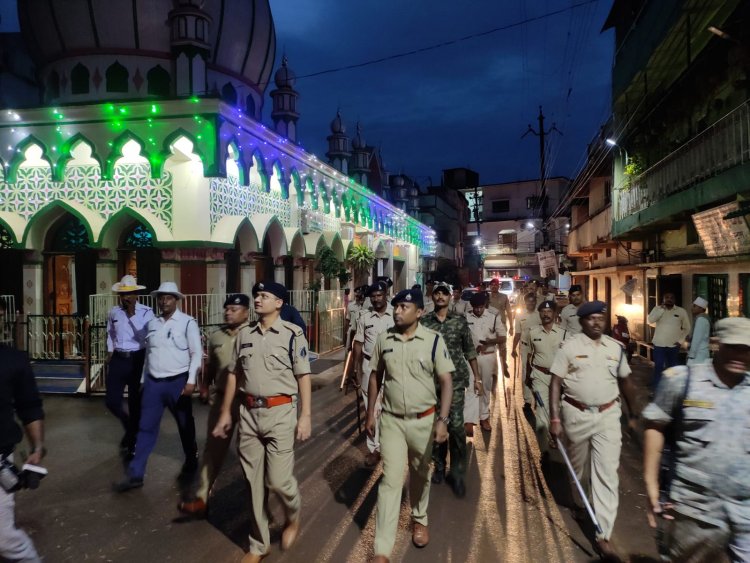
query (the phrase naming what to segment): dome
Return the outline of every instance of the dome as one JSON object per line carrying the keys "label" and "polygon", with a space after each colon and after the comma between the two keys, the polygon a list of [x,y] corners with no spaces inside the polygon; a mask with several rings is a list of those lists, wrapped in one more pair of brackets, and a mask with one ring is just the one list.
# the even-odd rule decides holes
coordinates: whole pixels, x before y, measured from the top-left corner
{"label": "dome", "polygon": [[399,175],[396,175],[393,180],[393,183],[394,187],[399,188],[403,187],[405,182],[403,176]]}
{"label": "dome", "polygon": [[284,54],[281,66],[277,71],[274,78],[277,88],[293,88],[296,81],[296,76],[292,70],[288,66],[288,59]]}
{"label": "dome", "polygon": [[359,123],[357,123],[357,133],[352,142],[352,147],[359,150],[364,149],[366,145],[362,132],[361,127]]}
{"label": "dome", "polygon": [[42,74],[56,72],[63,86],[70,83],[73,65],[84,65],[91,76],[98,76],[93,83],[97,91],[111,65],[118,63],[128,68],[129,97],[141,97],[148,92],[141,85],[145,80],[147,72],[159,65],[172,74],[176,56],[173,48],[181,43],[173,38],[173,25],[192,36],[192,45],[205,46],[208,52],[206,67],[209,91],[220,90],[228,80],[237,85],[249,87],[261,95],[271,76],[275,54],[276,40],[273,20],[268,0],[152,0],[137,2],[130,0],[109,0],[105,2],[92,2],[88,0],[19,0],[18,7],[20,24],[26,43]]}
{"label": "dome", "polygon": [[337,111],[337,115],[331,123],[330,126],[331,132],[335,134],[343,134],[346,132],[346,128],[341,117],[340,111]]}

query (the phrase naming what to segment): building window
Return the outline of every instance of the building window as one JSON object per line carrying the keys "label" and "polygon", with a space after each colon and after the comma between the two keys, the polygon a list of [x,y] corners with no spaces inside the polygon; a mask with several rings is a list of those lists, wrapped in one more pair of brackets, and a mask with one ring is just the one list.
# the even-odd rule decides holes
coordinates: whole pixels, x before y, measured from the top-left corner
{"label": "building window", "polygon": [[57,228],[50,245],[49,250],[59,252],[73,252],[83,250],[89,248],[89,242],[88,233],[84,225],[75,216],[70,216]]}
{"label": "building window", "polygon": [[542,209],[542,210],[546,208],[547,202],[547,198],[538,196],[531,196],[526,198],[527,205],[527,209],[532,210]]}
{"label": "building window", "polygon": [[492,201],[492,213],[506,213],[510,211],[510,200],[506,199],[501,200],[496,200]]}
{"label": "building window", "polygon": [[71,88],[72,94],[85,94],[89,93],[89,79],[90,77],[88,69],[82,64],[79,63],[74,66],[71,72]]}
{"label": "building window", "polygon": [[125,238],[125,247],[133,249],[142,248],[153,248],[153,236],[149,230],[144,226],[138,222],[131,231]]}
{"label": "building window", "polygon": [[237,105],[237,93],[235,87],[230,83],[226,83],[222,89],[221,93],[221,97],[223,101],[229,104],[233,105]]}
{"label": "building window", "polygon": [[612,252],[611,248],[606,248],[606,257],[609,258],[612,256]]}
{"label": "building window", "polygon": [[9,231],[4,227],[0,225],[0,249],[9,249],[13,248],[13,237]]}
{"label": "building window", "polygon": [[114,62],[106,71],[106,90],[109,92],[128,92],[128,82],[129,74],[126,68],[118,62]]}
{"label": "building window", "polygon": [[153,95],[161,97],[168,97],[170,92],[170,75],[161,65],[157,65],[148,71],[147,76],[147,92],[149,95]]}

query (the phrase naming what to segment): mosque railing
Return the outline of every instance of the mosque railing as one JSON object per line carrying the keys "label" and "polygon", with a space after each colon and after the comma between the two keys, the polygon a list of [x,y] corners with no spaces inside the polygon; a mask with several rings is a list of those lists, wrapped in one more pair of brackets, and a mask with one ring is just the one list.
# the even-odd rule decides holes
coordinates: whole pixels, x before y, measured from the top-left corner
{"label": "mosque railing", "polygon": [[16,347],[16,316],[15,295],[0,295],[0,344]]}

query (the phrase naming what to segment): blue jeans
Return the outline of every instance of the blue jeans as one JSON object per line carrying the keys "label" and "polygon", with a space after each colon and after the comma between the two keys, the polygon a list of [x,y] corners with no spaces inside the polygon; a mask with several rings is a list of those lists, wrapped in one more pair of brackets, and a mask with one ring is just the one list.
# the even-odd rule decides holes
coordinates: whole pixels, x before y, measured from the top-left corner
{"label": "blue jeans", "polygon": [[165,408],[169,409],[176,421],[185,457],[187,462],[195,462],[197,458],[197,450],[195,426],[192,411],[191,398],[181,394],[186,384],[188,373],[179,376],[165,379],[157,379],[150,376],[145,376],[142,399],[140,424],[136,444],[135,455],[128,468],[128,477],[143,479],[149,456],[156,444],[161,420]]}
{"label": "blue jeans", "polygon": [[654,369],[653,376],[651,382],[651,387],[652,391],[655,391],[660,381],[663,371],[668,368],[676,366],[678,362],[679,346],[665,347],[655,346],[653,351]]}

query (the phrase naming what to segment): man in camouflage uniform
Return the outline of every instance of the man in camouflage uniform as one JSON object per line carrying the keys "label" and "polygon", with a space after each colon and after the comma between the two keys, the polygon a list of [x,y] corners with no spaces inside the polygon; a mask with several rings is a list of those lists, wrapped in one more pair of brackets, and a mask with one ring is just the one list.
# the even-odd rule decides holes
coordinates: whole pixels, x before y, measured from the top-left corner
{"label": "man in camouflage uniform", "polygon": [[[651,526],[656,528],[658,516],[672,516],[674,520],[665,521],[668,532],[666,546],[673,561],[721,561],[725,552],[733,562],[750,561],[750,473],[748,469],[748,453],[750,446],[750,319],[745,318],[725,318],[716,323],[715,331],[720,344],[712,363],[673,367],[664,371],[653,400],[642,413],[646,428],[644,439],[644,476],[649,504],[648,520]],[[674,476],[671,486],[669,504],[660,504],[659,469],[667,425],[673,425],[676,433],[677,455]]]}
{"label": "man in camouflage uniform", "polygon": [[476,359],[477,355],[466,319],[462,316],[450,313],[448,309],[451,297],[451,288],[446,284],[441,283],[434,286],[432,297],[434,311],[422,316],[421,323],[426,327],[440,333],[444,338],[456,370],[453,373],[453,396],[450,414],[449,437],[448,443],[435,444],[433,451],[433,461],[436,467],[432,477],[432,483],[441,483],[444,477],[448,450],[451,458],[449,475],[445,479],[452,487],[455,495],[460,498],[465,495],[465,485],[464,481],[467,451],[466,446],[466,435],[463,416],[466,389],[471,384],[467,364],[468,360],[473,375],[474,383],[472,392],[482,393],[482,382]]}

